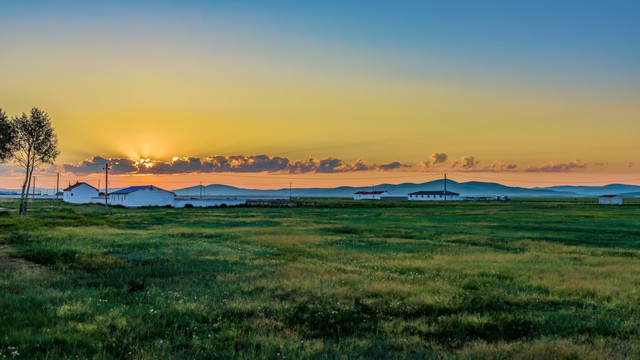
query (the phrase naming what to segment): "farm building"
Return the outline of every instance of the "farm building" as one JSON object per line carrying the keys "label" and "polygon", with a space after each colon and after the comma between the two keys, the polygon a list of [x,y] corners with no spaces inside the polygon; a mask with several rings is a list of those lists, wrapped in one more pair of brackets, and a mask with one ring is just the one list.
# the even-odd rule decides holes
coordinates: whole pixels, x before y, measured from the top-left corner
{"label": "farm building", "polygon": [[174,206],[174,199],[176,195],[172,192],[150,185],[144,186],[133,186],[110,193],[108,201],[110,205],[121,205],[127,207],[158,206]]}
{"label": "farm building", "polygon": [[380,198],[389,194],[387,191],[359,191],[354,194],[354,200],[379,200],[382,199]]}
{"label": "farm building", "polygon": [[[418,192],[408,193],[408,200],[413,201],[441,201],[445,200],[445,191],[419,191]],[[446,191],[446,200],[456,201],[458,200],[462,200],[458,193]]]}
{"label": "farm building", "polygon": [[616,195],[603,195],[599,197],[599,204],[614,205],[622,205],[622,199],[620,196]]}
{"label": "farm building", "polygon": [[76,182],[76,184],[70,186],[63,190],[63,201],[71,203],[89,203],[92,197],[96,197],[100,194],[98,190],[92,186],[84,182]]}

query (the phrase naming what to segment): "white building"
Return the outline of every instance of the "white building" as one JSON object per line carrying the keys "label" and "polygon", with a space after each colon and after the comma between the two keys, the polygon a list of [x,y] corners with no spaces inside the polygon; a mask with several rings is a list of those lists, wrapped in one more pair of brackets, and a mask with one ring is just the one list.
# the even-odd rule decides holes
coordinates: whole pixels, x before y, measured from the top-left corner
{"label": "white building", "polygon": [[63,190],[63,201],[76,204],[83,203],[87,203],[91,202],[91,198],[99,196],[99,191],[94,187],[83,182],[76,182],[76,184],[70,186]]}
{"label": "white building", "polygon": [[108,195],[108,203],[111,205],[121,205],[127,207],[160,206],[174,206],[174,199],[176,195],[172,192],[150,185],[144,186],[134,186],[126,188],[113,192]]}
{"label": "white building", "polygon": [[[419,192],[408,193],[408,200],[413,201],[445,201],[445,191],[417,191]],[[452,192],[446,191],[446,200],[457,201],[462,200],[459,193]]]}
{"label": "white building", "polygon": [[386,191],[359,191],[354,194],[354,200],[379,200],[382,198],[381,197],[389,195],[390,194]]}
{"label": "white building", "polygon": [[616,195],[603,195],[599,197],[599,204],[614,205],[622,205],[622,199],[620,196]]}

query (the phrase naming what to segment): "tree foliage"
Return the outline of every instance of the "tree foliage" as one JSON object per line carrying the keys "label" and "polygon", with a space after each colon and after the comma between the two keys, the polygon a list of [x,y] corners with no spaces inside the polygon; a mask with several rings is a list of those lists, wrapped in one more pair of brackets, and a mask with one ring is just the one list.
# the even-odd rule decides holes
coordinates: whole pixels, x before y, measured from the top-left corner
{"label": "tree foliage", "polygon": [[11,121],[15,138],[15,150],[13,154],[13,158],[25,171],[25,179],[22,187],[19,213],[21,217],[25,215],[27,210],[27,201],[33,173],[36,168],[43,164],[52,164],[59,154],[57,138],[49,116],[47,113],[34,107],[31,110],[29,115],[24,114],[12,118]]}
{"label": "tree foliage", "polygon": [[15,147],[15,132],[13,128],[13,123],[9,119],[4,111],[0,107],[0,164],[6,161],[12,157]]}

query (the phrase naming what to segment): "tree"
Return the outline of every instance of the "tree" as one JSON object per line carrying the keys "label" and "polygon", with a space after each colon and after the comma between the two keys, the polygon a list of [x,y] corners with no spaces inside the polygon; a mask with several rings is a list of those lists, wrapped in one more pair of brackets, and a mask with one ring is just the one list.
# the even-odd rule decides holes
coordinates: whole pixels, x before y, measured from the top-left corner
{"label": "tree", "polygon": [[15,134],[12,123],[9,119],[4,111],[0,107],[0,163],[3,163],[12,157],[15,147]]}
{"label": "tree", "polygon": [[25,178],[21,192],[19,213],[20,217],[26,216],[27,208],[28,194],[30,189],[33,171],[39,166],[46,163],[51,164],[59,154],[57,139],[55,132],[48,114],[34,107],[31,109],[29,117],[24,113],[20,116],[13,117],[11,121],[14,130],[15,140],[15,150],[13,157],[18,164],[25,169]]}

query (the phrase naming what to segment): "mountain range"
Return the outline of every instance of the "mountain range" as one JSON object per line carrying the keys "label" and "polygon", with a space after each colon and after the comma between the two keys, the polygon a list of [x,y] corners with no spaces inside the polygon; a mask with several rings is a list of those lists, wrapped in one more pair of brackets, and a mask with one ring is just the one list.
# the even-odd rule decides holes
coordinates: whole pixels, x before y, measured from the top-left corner
{"label": "mountain range", "polygon": [[[498,183],[473,181],[469,182],[458,182],[451,180],[447,180],[447,190],[456,192],[463,196],[494,196],[499,195],[515,197],[595,197],[607,194],[613,194],[625,197],[640,197],[640,185],[612,184],[602,186],[574,186],[568,185],[530,188],[506,186]],[[213,184],[202,187],[203,195],[214,196],[276,196],[289,197],[289,188],[276,189],[272,190],[248,189],[225,185]],[[296,197],[352,197],[355,192],[362,191],[371,191],[373,187],[356,187],[343,186],[332,188],[291,188],[291,196]],[[444,189],[444,180],[440,179],[431,182],[419,183],[386,184],[376,185],[374,189],[388,191],[391,196],[405,196],[409,193],[419,191],[438,191]],[[200,195],[200,186],[196,186],[173,190],[178,195]],[[54,194],[53,189],[37,188],[36,192]],[[19,189],[10,189],[0,188],[0,192],[19,192]],[[113,192],[119,188],[109,189]]]}
{"label": "mountain range", "polygon": [[[497,183],[472,181],[468,182],[458,182],[451,180],[447,180],[447,190],[456,192],[463,196],[492,196],[501,195],[515,197],[595,197],[606,194],[614,194],[626,197],[640,197],[640,185],[612,184],[602,186],[559,186],[528,188],[507,186]],[[224,185],[213,184],[202,187],[204,195],[213,196],[228,196],[232,195],[255,196],[289,196],[289,188],[271,190],[247,189]],[[355,192],[362,191],[371,191],[373,187],[356,187],[343,186],[334,188],[291,188],[291,196],[296,197],[352,197]],[[444,189],[444,180],[436,180],[431,182],[419,183],[383,184],[375,186],[375,190],[388,191],[391,196],[404,196],[411,192],[422,191],[436,191]],[[200,186],[196,186],[174,190],[177,195],[199,195],[201,190]]]}

